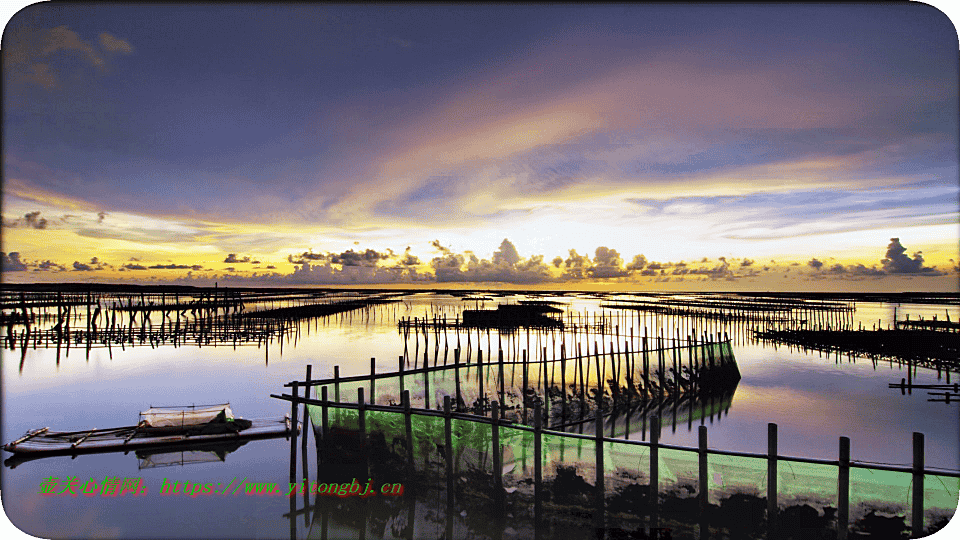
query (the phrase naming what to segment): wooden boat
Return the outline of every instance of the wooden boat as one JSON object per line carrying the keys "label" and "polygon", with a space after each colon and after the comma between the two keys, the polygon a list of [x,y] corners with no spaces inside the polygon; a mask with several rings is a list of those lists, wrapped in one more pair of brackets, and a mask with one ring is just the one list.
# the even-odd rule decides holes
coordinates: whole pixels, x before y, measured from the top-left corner
{"label": "wooden boat", "polygon": [[248,420],[234,417],[228,403],[223,405],[155,408],[140,413],[141,419],[137,425],[124,427],[63,432],[55,432],[46,427],[28,432],[23,436],[3,447],[6,451],[17,454],[44,455],[72,455],[86,453],[125,451],[140,449],[289,436],[295,428],[299,432],[300,425],[293,427],[288,416],[281,418]]}

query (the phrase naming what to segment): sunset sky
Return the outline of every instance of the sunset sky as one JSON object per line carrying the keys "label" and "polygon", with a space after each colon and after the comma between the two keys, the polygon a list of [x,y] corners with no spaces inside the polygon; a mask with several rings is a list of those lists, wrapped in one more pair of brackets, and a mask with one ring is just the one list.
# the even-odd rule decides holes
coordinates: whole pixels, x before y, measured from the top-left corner
{"label": "sunset sky", "polygon": [[3,122],[2,279],[6,282],[155,282],[221,286],[365,284],[666,290],[958,290],[960,227],[958,223],[958,42],[955,27],[943,13],[922,4],[872,5],[398,5],[150,5],[32,5],[11,19],[3,35]]}

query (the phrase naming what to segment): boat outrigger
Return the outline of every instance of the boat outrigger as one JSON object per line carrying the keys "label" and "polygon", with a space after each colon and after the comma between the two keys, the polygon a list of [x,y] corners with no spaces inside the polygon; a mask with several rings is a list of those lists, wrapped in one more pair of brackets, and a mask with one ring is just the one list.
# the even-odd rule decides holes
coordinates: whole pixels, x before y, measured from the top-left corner
{"label": "boat outrigger", "polygon": [[269,438],[289,436],[295,428],[299,432],[300,426],[292,426],[288,415],[282,418],[248,420],[234,416],[229,404],[152,408],[140,413],[140,420],[136,426],[63,432],[55,432],[46,427],[30,431],[18,439],[5,445],[2,449],[16,454],[43,455],[72,455],[86,453],[125,451],[137,449],[188,445],[217,442]]}

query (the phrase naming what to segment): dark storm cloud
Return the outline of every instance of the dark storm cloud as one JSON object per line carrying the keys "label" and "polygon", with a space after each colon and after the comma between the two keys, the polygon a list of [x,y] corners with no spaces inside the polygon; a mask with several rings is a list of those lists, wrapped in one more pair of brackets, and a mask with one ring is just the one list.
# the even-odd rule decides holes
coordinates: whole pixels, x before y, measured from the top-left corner
{"label": "dark storm cloud", "polygon": [[19,252],[12,252],[8,255],[5,253],[0,252],[0,271],[5,272],[11,272],[26,271],[27,267],[25,263],[21,261]]}
{"label": "dark storm cloud", "polygon": [[367,249],[362,252],[356,252],[351,249],[338,254],[332,254],[329,261],[335,264],[340,264],[346,266],[365,266],[370,267],[377,266],[379,261],[387,259],[390,255],[371,249]]}
{"label": "dark storm cloud", "polygon": [[242,259],[238,259],[234,253],[230,253],[227,257],[223,262],[226,263],[246,263],[251,262],[251,258],[248,256],[243,257]]}
{"label": "dark storm cloud", "polygon": [[885,257],[881,261],[884,271],[890,274],[937,274],[939,273],[935,268],[923,267],[924,261],[921,251],[914,253],[912,258],[906,254],[907,249],[900,243],[899,238],[890,238],[891,242],[888,246]]}
{"label": "dark storm cloud", "polygon": [[519,262],[521,258],[518,253],[514,244],[505,238],[502,242],[498,250],[493,253],[492,261],[494,265],[501,265],[505,264],[511,266]]}
{"label": "dark storm cloud", "polygon": [[450,249],[440,244],[439,240],[435,240],[430,243],[435,249],[439,251],[444,255],[448,255],[452,253]]}
{"label": "dark storm cloud", "polygon": [[49,260],[44,260],[36,265],[35,271],[66,271],[66,268],[62,265],[53,262]]}
{"label": "dark storm cloud", "polygon": [[627,270],[635,271],[639,271],[643,269],[647,264],[647,259],[643,254],[639,254],[633,257],[633,261],[627,265]]}
{"label": "dark storm cloud", "polygon": [[158,264],[156,265],[149,266],[149,269],[180,269],[201,270],[203,267],[200,265],[189,265],[167,264]]}
{"label": "dark storm cloud", "polygon": [[617,278],[629,275],[629,271],[623,268],[623,262],[619,254],[616,250],[603,246],[599,246],[595,251],[595,256],[593,262],[593,267],[588,270],[590,277],[601,279]]}
{"label": "dark storm cloud", "polygon": [[586,255],[579,255],[575,249],[568,250],[568,257],[563,261],[564,267],[563,278],[568,279],[581,279],[586,278],[592,265],[590,258]]}
{"label": "dark storm cloud", "polygon": [[401,260],[401,264],[405,266],[415,266],[421,264],[420,259],[416,256],[411,254],[411,248],[409,245],[405,250],[403,259]]}
{"label": "dark storm cloud", "polygon": [[[548,267],[544,262],[542,255],[535,255],[528,258],[521,257],[513,243],[504,238],[499,249],[495,251],[492,260],[480,259],[470,252],[459,254],[441,250],[443,256],[432,259],[430,264],[434,271],[436,280],[440,282],[495,282],[518,283],[540,283],[552,280]],[[431,244],[439,248],[439,241]]]}
{"label": "dark storm cloud", "polygon": [[296,256],[292,255],[288,255],[287,259],[289,263],[298,264],[302,264],[309,261],[327,261],[330,259],[330,255],[324,253],[316,254],[311,251],[309,252],[304,252],[301,254]]}
{"label": "dark storm cloud", "polygon": [[18,228],[16,227],[39,229],[46,229],[48,225],[48,219],[40,217],[41,211],[35,211],[26,214],[21,218],[11,221],[4,221],[2,226],[10,228]]}

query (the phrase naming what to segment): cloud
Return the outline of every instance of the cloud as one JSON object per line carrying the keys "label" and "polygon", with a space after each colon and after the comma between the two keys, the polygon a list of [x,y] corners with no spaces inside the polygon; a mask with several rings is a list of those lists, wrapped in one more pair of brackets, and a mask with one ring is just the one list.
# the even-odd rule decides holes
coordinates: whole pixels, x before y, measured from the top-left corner
{"label": "cloud", "polygon": [[101,71],[106,69],[106,62],[97,49],[66,26],[61,26],[51,29],[18,28],[5,36],[3,51],[4,63],[11,81],[40,87],[48,90],[58,86],[60,77],[58,73],[48,62],[62,55],[78,56],[85,64],[89,64]]}
{"label": "cloud", "polygon": [[[643,269],[646,265],[648,261],[643,254],[639,254],[634,257],[632,262],[627,265],[627,270],[634,271],[639,271]],[[703,261],[706,262],[706,260]]]}
{"label": "cloud", "polygon": [[[442,250],[443,256],[432,259],[430,265],[434,271],[435,279],[439,282],[490,282],[523,283],[527,284],[553,281],[549,268],[543,261],[543,255],[535,255],[528,258],[521,257],[512,242],[505,238],[491,260],[480,259],[470,252],[463,254],[452,253],[448,250]],[[436,242],[433,247],[438,247],[440,243]]]}
{"label": "cloud", "polygon": [[128,55],[133,53],[133,48],[130,43],[122,39],[116,37],[106,32],[99,33],[98,40],[101,47],[106,51],[112,53],[119,53]]}
{"label": "cloud", "polygon": [[498,250],[493,253],[492,261],[494,265],[506,265],[510,266],[514,265],[521,260],[521,259],[514,245],[506,237],[502,242]]}
{"label": "cloud", "polygon": [[33,271],[66,271],[66,268],[62,265],[53,262],[49,260],[44,260],[36,265]]}
{"label": "cloud", "polygon": [[237,259],[236,254],[230,253],[227,257],[223,262],[226,263],[246,263],[251,262],[251,258],[248,256],[246,256],[241,259]]}
{"label": "cloud", "polygon": [[579,255],[575,249],[568,250],[568,257],[563,261],[564,267],[563,277],[567,279],[582,279],[587,277],[589,269],[592,265],[589,256],[583,255]]}
{"label": "cloud", "polygon": [[329,254],[316,254],[311,251],[305,252],[295,257],[294,255],[288,255],[287,259],[289,263],[298,264],[302,264],[307,261],[322,261],[331,259]]}
{"label": "cloud", "polygon": [[407,266],[416,266],[421,264],[420,259],[416,256],[411,254],[411,248],[409,245],[404,252],[404,256],[400,264]]}
{"label": "cloud", "polygon": [[453,253],[449,248],[445,247],[440,244],[439,240],[433,240],[430,244],[437,250],[442,254],[447,255]]}
{"label": "cloud", "polygon": [[21,218],[11,221],[3,221],[3,227],[14,228],[21,227],[25,228],[46,229],[48,225],[48,219],[40,217],[41,211],[35,211],[26,214]]}
{"label": "cloud", "polygon": [[272,274],[257,277],[255,273],[253,278],[270,283],[305,284],[372,284],[414,282],[431,280],[429,276],[420,275],[414,268],[409,268],[357,265],[343,265],[335,266],[331,261],[323,264],[312,264],[306,261],[294,268],[293,273],[288,275]]}
{"label": "cloud", "polygon": [[590,277],[601,279],[623,277],[628,275],[630,272],[622,267],[623,262],[619,254],[615,249],[611,249],[604,246],[596,248],[592,267],[587,270]]}
{"label": "cloud", "polygon": [[155,265],[149,266],[149,269],[180,269],[201,270],[204,268],[200,265],[194,265],[172,264],[157,264]]}
{"label": "cloud", "polygon": [[891,242],[888,246],[885,257],[881,261],[884,271],[891,274],[940,274],[935,268],[923,267],[924,261],[921,252],[915,252],[912,258],[906,254],[906,248],[900,243],[899,238],[890,238]]}
{"label": "cloud", "polygon": [[816,270],[820,270],[823,266],[824,263],[815,258],[814,258],[807,262],[807,265]]}
{"label": "cloud", "polygon": [[81,263],[77,262],[79,261],[74,261],[73,264],[73,270],[76,271],[92,271],[94,268],[89,265]]}
{"label": "cloud", "polygon": [[137,264],[133,264],[127,263],[129,264],[125,264],[120,268],[124,269],[133,270],[147,270],[147,267],[143,265]]}
{"label": "cloud", "polygon": [[0,272],[11,272],[26,271],[27,267],[25,263],[20,261],[20,256],[19,252],[12,252],[8,255],[5,253],[0,252]]}
{"label": "cloud", "polygon": [[332,254],[329,261],[335,264],[340,264],[344,266],[367,266],[369,267],[376,266],[379,261],[389,258],[389,254],[380,253],[372,249],[367,249],[362,253],[354,251],[351,249],[338,254]]}

